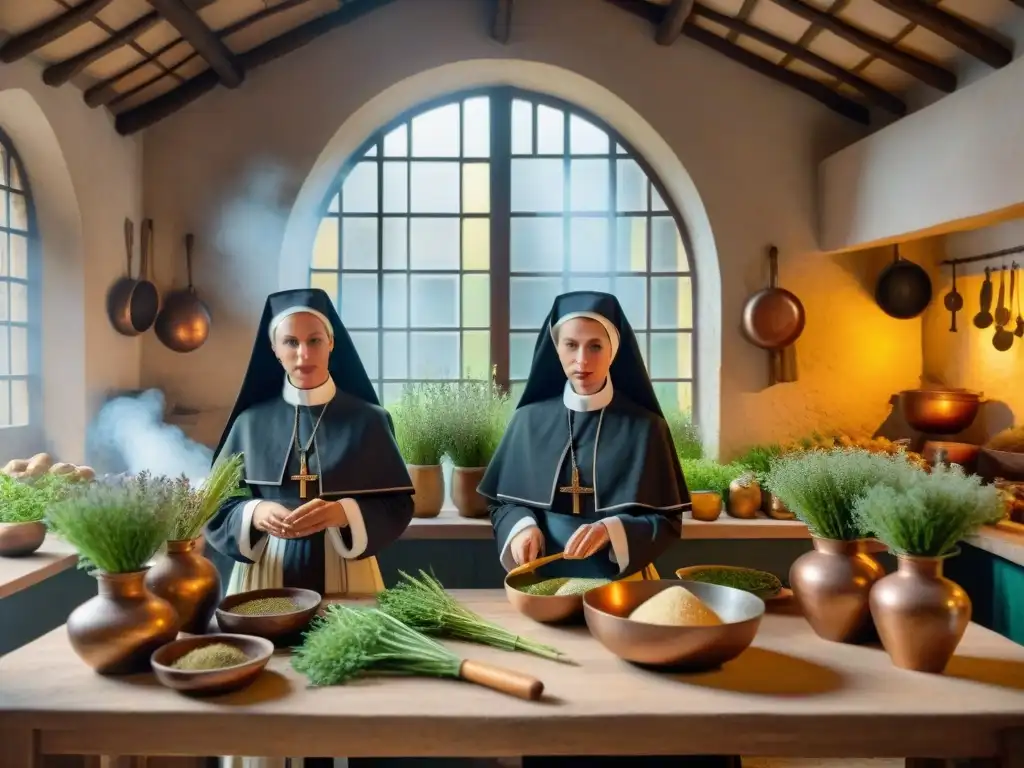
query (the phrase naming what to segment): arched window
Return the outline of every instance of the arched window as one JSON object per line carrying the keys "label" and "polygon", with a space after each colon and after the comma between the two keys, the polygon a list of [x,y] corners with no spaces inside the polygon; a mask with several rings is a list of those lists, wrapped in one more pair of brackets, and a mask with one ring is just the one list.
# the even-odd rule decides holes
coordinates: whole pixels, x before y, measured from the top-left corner
{"label": "arched window", "polygon": [[39,410],[41,405],[38,382],[39,361],[39,266],[36,259],[32,258],[36,245],[35,219],[31,196],[24,169],[9,138],[0,130],[0,429],[24,428],[40,426]]}
{"label": "arched window", "polygon": [[678,215],[667,206],[659,182],[613,129],[570,104],[511,87],[465,93],[420,107],[379,130],[343,169],[327,201],[312,254],[310,284],[331,293],[385,404],[396,399],[408,381],[483,379],[492,373],[518,397],[529,370],[536,335],[554,297],[565,290],[597,289],[617,295],[636,331],[661,403],[667,410],[692,410],[694,388],[693,300],[694,282]]}

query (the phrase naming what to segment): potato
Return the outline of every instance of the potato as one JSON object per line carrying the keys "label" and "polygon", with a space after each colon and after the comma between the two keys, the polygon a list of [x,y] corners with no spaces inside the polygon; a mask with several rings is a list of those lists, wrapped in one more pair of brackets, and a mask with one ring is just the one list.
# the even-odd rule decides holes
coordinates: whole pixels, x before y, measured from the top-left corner
{"label": "potato", "polygon": [[32,457],[28,463],[27,471],[35,477],[47,471],[53,463],[52,459],[47,453],[39,453]]}
{"label": "potato", "polygon": [[75,470],[75,474],[78,480],[83,481],[91,481],[95,479],[95,471],[93,468],[86,466],[80,466]]}
{"label": "potato", "polygon": [[51,474],[58,475],[62,475],[76,472],[77,468],[75,465],[64,462],[58,462],[50,467],[48,471]]}
{"label": "potato", "polygon": [[16,472],[26,472],[29,461],[18,459],[11,459],[2,470],[4,474],[9,474]]}

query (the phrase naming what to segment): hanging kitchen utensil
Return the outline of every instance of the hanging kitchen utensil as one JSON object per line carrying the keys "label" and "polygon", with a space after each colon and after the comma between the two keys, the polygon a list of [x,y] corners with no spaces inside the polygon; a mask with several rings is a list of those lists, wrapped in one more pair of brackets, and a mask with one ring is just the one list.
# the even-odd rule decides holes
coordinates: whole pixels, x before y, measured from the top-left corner
{"label": "hanging kitchen utensil", "polygon": [[896,245],[894,261],[883,270],[876,283],[875,294],[876,301],[886,314],[897,319],[911,319],[921,314],[932,300],[932,283],[927,273],[919,264],[903,259]]}
{"label": "hanging kitchen utensil", "polygon": [[782,351],[794,344],[803,331],[806,319],[803,305],[793,293],[778,286],[778,249],[772,245],[769,249],[769,287],[760,290],[748,298],[743,310],[742,321],[742,331],[747,340],[754,345],[770,352],[769,380],[771,384],[796,381],[795,366],[785,366]]}
{"label": "hanging kitchen utensil", "polygon": [[1024,338],[1024,316],[1021,311],[1020,295],[1024,288],[1021,282],[1022,278],[1019,265],[1014,262],[1012,267],[1017,274],[1017,291],[1016,302],[1017,310],[1016,327],[1014,333],[1018,338]]}
{"label": "hanging kitchen utensil", "polygon": [[973,320],[974,326],[980,329],[985,329],[991,326],[993,322],[993,317],[991,313],[992,296],[993,290],[991,279],[991,267],[985,267],[985,279],[981,288],[979,300],[980,308]]}
{"label": "hanging kitchen utensil", "polygon": [[159,306],[159,294],[152,282],[146,279],[148,248],[147,238],[151,230],[151,220],[144,220],[140,239],[141,253],[138,279],[132,277],[133,240],[134,226],[131,219],[125,218],[124,230],[127,258],[127,274],[112,285],[107,296],[107,312],[109,320],[116,331],[126,336],[135,336],[148,330],[154,322]]}
{"label": "hanging kitchen utensil", "polygon": [[185,247],[188,288],[173,291],[165,297],[164,305],[156,320],[155,331],[161,342],[171,350],[181,353],[191,352],[203,345],[208,338],[211,322],[211,315],[206,305],[200,300],[195,291],[192,280],[192,253],[194,242],[194,235],[190,233],[185,236]]}
{"label": "hanging kitchen utensil", "polygon": [[1011,320],[1011,311],[1006,303],[1005,284],[1006,265],[1001,266],[1000,275],[999,293],[997,307],[994,313],[994,321],[997,326],[1005,326],[1009,324]]}
{"label": "hanging kitchen utensil", "polygon": [[956,316],[958,311],[962,310],[964,302],[962,295],[958,293],[956,282],[956,263],[951,264],[952,276],[952,289],[944,298],[944,306],[951,314],[951,323],[950,332],[957,332]]}

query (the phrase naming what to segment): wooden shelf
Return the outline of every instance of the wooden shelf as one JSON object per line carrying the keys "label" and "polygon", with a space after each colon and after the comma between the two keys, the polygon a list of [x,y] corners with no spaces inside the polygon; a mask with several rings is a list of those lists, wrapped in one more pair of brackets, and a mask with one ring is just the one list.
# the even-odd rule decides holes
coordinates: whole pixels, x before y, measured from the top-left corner
{"label": "wooden shelf", "polygon": [[971,545],[1024,567],[1024,526],[1012,523],[1001,523],[994,526],[987,526],[974,536],[968,538],[965,542]]}
{"label": "wooden shelf", "polygon": [[32,586],[61,572],[75,567],[78,559],[73,547],[49,533],[40,549],[28,556],[14,558],[0,557],[0,598],[6,597]]}

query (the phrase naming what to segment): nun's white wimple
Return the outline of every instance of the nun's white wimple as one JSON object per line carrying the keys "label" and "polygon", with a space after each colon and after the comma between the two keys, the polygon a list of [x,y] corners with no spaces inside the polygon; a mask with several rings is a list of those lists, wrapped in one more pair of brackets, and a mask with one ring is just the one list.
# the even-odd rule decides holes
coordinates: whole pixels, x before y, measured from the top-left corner
{"label": "nun's white wimple", "polygon": [[611,359],[615,359],[620,343],[620,338],[618,330],[611,321],[599,313],[586,311],[580,311],[576,312],[571,312],[559,318],[557,322],[550,326],[550,332],[552,340],[557,348],[557,332],[559,327],[566,322],[572,319],[579,318],[585,318],[597,321],[604,327],[609,338],[611,349]]}
{"label": "nun's white wimple", "polygon": [[272,319],[269,328],[269,334],[272,345],[275,340],[275,333],[276,329],[284,319],[292,315],[302,313],[308,313],[318,318],[323,324],[329,337],[333,339],[333,327],[329,319],[321,312],[308,306],[294,306],[280,312]]}

